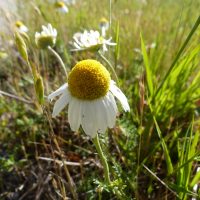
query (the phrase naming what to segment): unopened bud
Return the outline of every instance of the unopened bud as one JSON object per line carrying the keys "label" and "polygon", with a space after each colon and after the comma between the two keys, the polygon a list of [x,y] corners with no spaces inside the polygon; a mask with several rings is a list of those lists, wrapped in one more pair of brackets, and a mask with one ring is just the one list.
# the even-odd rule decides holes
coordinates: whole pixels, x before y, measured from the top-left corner
{"label": "unopened bud", "polygon": [[37,99],[40,105],[41,104],[42,104],[44,100],[44,91],[43,80],[41,76],[39,75],[36,80],[35,83],[35,89],[37,97]]}
{"label": "unopened bud", "polygon": [[19,52],[22,58],[27,62],[28,62],[28,56],[26,44],[21,35],[17,32],[15,32],[15,41]]}

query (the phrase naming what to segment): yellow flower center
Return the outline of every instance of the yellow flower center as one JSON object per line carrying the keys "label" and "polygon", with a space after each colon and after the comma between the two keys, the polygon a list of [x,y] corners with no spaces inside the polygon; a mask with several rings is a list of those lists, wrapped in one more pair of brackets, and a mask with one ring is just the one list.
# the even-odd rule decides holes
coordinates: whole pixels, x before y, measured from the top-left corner
{"label": "yellow flower center", "polygon": [[60,2],[56,2],[55,5],[56,8],[61,8],[65,7],[65,6],[64,2],[58,1]]}
{"label": "yellow flower center", "polygon": [[24,25],[23,24],[21,21],[20,21],[16,21],[15,25],[17,25],[15,26],[19,28]]}
{"label": "yellow flower center", "polygon": [[89,60],[84,60],[79,62],[74,66],[69,74],[68,81],[69,91],[71,92],[72,96],[85,100],[93,100],[102,97],[106,95],[109,89],[110,83],[110,79],[111,81],[110,75],[106,68],[99,62],[95,60],[87,59]]}
{"label": "yellow flower center", "polygon": [[109,24],[108,20],[105,18],[101,18],[100,21],[100,26],[108,26]]}

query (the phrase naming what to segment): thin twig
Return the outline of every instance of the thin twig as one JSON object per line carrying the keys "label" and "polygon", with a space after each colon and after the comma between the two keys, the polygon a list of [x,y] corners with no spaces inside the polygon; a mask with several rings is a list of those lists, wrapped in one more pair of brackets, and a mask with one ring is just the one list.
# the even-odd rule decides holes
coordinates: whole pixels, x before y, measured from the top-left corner
{"label": "thin twig", "polygon": [[86,165],[91,164],[89,163],[91,162],[87,161],[83,163],[77,162],[63,161],[56,159],[55,160],[51,158],[43,157],[38,157],[39,160],[50,161],[52,162],[53,161],[60,165],[61,166],[63,166],[63,162],[65,165],[74,166],[79,166]]}
{"label": "thin twig", "polygon": [[5,92],[1,90],[0,91],[0,95],[2,95],[15,99],[23,102],[29,104],[34,104],[34,102],[32,101],[27,100],[21,97],[16,96],[16,95]]}

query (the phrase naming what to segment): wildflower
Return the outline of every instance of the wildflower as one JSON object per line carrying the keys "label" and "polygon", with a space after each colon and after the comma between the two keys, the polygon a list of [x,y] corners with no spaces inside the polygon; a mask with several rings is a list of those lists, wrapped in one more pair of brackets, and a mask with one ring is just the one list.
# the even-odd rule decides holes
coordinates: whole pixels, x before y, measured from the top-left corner
{"label": "wildflower", "polygon": [[63,85],[58,89],[48,96],[48,99],[52,101],[56,96],[61,95],[54,105],[53,112],[52,116],[54,117],[58,115],[65,106],[69,104],[68,111],[68,120],[73,131],[77,131],[81,125],[83,129],[86,134],[93,138],[96,136],[97,132],[102,133],[106,131],[107,127],[112,128],[114,127],[117,113],[118,111],[116,103],[114,97],[116,97],[120,102],[122,106],[125,111],[130,111],[130,108],[127,99],[120,89],[116,85],[116,83],[112,80],[108,71],[102,64],[95,60],[88,59],[78,62],[69,74],[68,78],[68,82]]}
{"label": "wildflower", "polygon": [[28,28],[20,21],[16,21],[15,26],[20,33],[24,33],[28,32]]}
{"label": "wildflower", "polygon": [[106,32],[109,28],[109,23],[107,19],[105,18],[101,18],[99,26],[100,26],[102,36],[105,37],[106,36]]}
{"label": "wildflower", "polygon": [[[146,50],[149,51],[152,49],[156,48],[156,44],[154,41],[153,43],[146,45]],[[134,51],[139,54],[142,54],[141,50],[138,48],[134,48]]]}
{"label": "wildflower", "polygon": [[74,34],[73,39],[74,40],[73,45],[76,48],[71,51],[75,51],[94,50],[99,50],[102,46],[103,52],[107,51],[107,45],[113,46],[117,44],[115,43],[110,42],[112,38],[111,38],[107,40],[103,37],[102,37],[98,31],[93,31],[95,30],[86,31],[86,30],[82,33],[79,32]]}
{"label": "wildflower", "polygon": [[59,12],[64,13],[68,13],[68,11],[69,11],[67,6],[66,6],[64,2],[60,1],[55,3],[55,7],[57,8]]}
{"label": "wildflower", "polygon": [[57,30],[53,28],[51,24],[48,24],[47,28],[46,26],[42,26],[42,32],[40,33],[36,32],[35,35],[35,40],[36,44],[39,48],[44,49],[48,47],[49,46],[51,47],[55,45],[57,34]]}

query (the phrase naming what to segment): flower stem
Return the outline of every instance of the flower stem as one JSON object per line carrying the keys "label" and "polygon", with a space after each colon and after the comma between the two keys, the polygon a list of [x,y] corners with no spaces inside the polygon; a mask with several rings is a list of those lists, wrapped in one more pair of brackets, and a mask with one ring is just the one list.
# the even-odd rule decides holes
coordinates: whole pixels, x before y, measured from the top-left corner
{"label": "flower stem", "polygon": [[115,70],[112,65],[104,55],[99,51],[98,52],[99,56],[107,63],[105,64],[109,64],[108,65],[111,69],[115,77],[115,79],[118,83],[118,77],[115,71]]}
{"label": "flower stem", "polygon": [[102,163],[104,170],[105,180],[108,185],[112,184],[111,183],[110,177],[109,174],[109,167],[105,156],[100,145],[98,134],[97,134],[95,138],[94,137],[93,142],[95,146],[97,151]]}
{"label": "flower stem", "polygon": [[52,48],[49,46],[48,45],[48,49],[53,55],[54,53],[54,55],[58,60],[63,69],[65,73],[66,77],[68,77],[67,71],[66,70],[65,65],[62,60],[58,53]]}

